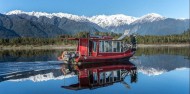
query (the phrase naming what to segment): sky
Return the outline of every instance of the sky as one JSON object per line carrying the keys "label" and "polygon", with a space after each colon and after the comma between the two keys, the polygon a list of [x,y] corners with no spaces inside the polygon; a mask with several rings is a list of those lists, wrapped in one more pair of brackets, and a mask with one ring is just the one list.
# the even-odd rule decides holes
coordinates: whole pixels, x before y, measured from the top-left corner
{"label": "sky", "polygon": [[34,11],[51,13],[55,13],[60,12],[73,14],[83,16],[81,15],[87,16],[91,16],[100,15],[104,14],[105,15],[124,14],[130,16],[139,17],[145,15],[149,13],[157,13],[163,16],[171,18],[189,18],[189,0],[0,0],[0,13],[5,13],[14,10],[20,10],[28,12]]}

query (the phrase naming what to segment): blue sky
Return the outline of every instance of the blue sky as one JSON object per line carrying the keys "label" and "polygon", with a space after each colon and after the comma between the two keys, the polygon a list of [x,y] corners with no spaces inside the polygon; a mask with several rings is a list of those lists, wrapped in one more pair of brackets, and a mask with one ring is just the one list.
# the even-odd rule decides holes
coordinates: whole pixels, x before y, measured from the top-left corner
{"label": "blue sky", "polygon": [[118,14],[123,14],[136,17],[139,17],[149,13],[157,13],[164,16],[172,18],[189,18],[189,0],[0,0],[0,13],[5,13],[12,10],[21,10],[29,12],[30,11],[36,11],[52,13],[61,12],[79,15],[90,16],[103,14],[107,15]]}

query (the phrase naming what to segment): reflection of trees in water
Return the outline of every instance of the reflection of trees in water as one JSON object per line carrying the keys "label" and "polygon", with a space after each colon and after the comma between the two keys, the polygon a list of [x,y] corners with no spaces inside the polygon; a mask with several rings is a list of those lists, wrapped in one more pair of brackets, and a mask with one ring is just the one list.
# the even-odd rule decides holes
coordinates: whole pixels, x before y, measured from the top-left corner
{"label": "reflection of trees in water", "polygon": [[[64,51],[62,50],[2,50],[4,51],[0,51],[0,62],[5,62],[10,61],[8,62],[15,61],[42,61],[53,60],[57,60],[57,56],[58,56]],[[175,47],[177,48],[173,47],[155,47],[153,48],[138,48],[135,55],[139,56],[143,54],[147,55],[162,54],[178,55],[187,56],[186,60],[187,59],[190,59],[190,54],[189,52],[190,48],[186,47]]]}
{"label": "reflection of trees in water", "polygon": [[1,51],[0,56],[8,56],[6,55],[15,56],[24,56],[29,57],[35,55],[37,55],[46,54],[50,52],[54,52],[54,50],[3,50],[5,51]]}
{"label": "reflection of trees in water", "polygon": [[[15,61],[13,62],[18,61],[16,62],[22,61],[20,62],[25,61],[46,61],[57,60],[57,57],[60,56],[63,51],[67,49],[61,50],[50,50],[40,49],[38,50],[1,50],[0,53],[0,62],[11,62]],[[73,51],[72,49],[68,49],[68,51]]]}
{"label": "reflection of trees in water", "polygon": [[143,54],[148,55],[160,54],[164,54],[177,55],[188,56],[189,59],[190,57],[190,52],[189,54],[190,48],[188,47],[153,47],[155,48],[151,47],[150,48],[146,47],[148,48],[138,48],[136,54],[134,54],[138,56]]}
{"label": "reflection of trees in water", "polygon": [[3,50],[5,51],[0,51],[0,62],[5,62],[9,61],[7,62],[14,61],[39,61],[52,60],[56,60],[57,57],[60,52],[61,54],[61,50]]}

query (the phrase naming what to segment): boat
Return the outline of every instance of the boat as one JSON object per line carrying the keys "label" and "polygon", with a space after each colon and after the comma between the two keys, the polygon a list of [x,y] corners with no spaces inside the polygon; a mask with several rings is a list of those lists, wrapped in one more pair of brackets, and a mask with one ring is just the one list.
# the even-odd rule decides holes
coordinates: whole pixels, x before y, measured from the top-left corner
{"label": "boat", "polygon": [[77,64],[81,64],[87,62],[106,62],[110,61],[111,62],[116,61],[127,60],[135,54],[136,48],[136,40],[134,36],[131,36],[131,43],[127,43],[122,40],[123,39],[117,40],[119,39],[113,39],[112,37],[108,36],[89,36],[89,34],[87,38],[68,38],[68,40],[73,40],[78,41],[78,44],[75,52],[74,53],[70,53],[66,51],[63,52],[61,56],[58,57],[58,60],[64,61],[68,63],[68,62],[73,61]]}
{"label": "boat", "polygon": [[130,85],[124,81],[125,78],[129,76],[130,76],[131,83],[136,83],[137,81],[137,69],[135,65],[128,61],[124,61],[126,62],[116,62],[106,63],[106,62],[98,64],[94,63],[86,63],[80,66],[76,66],[75,69],[77,72],[78,78],[78,82],[70,85],[64,85],[60,87],[71,90],[92,89],[94,89],[103,87],[112,85],[119,82],[123,84],[126,88],[130,88]]}

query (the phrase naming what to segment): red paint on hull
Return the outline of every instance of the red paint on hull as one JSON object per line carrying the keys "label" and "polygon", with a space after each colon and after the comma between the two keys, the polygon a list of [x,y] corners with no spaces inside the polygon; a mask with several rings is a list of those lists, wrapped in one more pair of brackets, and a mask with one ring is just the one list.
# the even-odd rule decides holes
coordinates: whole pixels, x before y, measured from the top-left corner
{"label": "red paint on hull", "polygon": [[134,52],[130,52],[130,53],[118,55],[108,56],[95,56],[97,57],[91,56],[86,56],[80,57],[76,59],[76,62],[111,62],[125,59],[128,59],[134,55]]}

